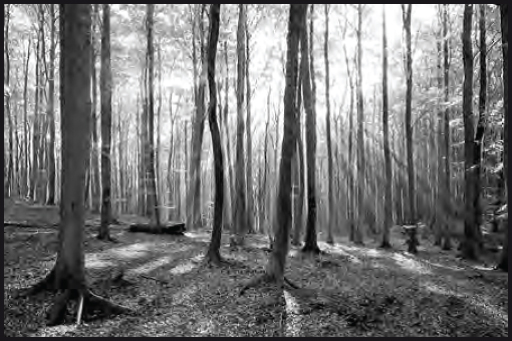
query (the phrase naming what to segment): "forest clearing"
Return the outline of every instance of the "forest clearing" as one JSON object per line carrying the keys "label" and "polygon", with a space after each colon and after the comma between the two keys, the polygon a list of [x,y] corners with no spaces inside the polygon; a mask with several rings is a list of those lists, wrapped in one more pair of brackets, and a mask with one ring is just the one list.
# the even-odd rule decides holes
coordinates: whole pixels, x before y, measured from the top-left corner
{"label": "forest clearing", "polygon": [[4,4],[4,336],[366,336],[447,336],[508,337],[508,21],[508,5],[475,4],[319,4]]}

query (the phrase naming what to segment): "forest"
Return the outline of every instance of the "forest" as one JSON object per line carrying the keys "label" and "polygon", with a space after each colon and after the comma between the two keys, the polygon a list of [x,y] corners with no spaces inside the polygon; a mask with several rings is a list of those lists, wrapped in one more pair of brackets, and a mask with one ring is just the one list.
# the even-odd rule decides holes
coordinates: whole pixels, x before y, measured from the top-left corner
{"label": "forest", "polygon": [[4,336],[212,336],[319,337],[445,336],[508,337],[508,4],[4,4]]}

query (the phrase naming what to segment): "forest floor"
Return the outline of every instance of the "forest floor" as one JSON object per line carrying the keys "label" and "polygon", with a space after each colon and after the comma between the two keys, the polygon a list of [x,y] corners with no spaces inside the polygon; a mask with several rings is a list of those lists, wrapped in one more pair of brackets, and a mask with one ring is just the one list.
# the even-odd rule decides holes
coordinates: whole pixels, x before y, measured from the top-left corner
{"label": "forest floor", "polygon": [[[491,270],[492,265],[471,263],[458,259],[455,251],[443,252],[424,241],[417,256],[406,253],[401,233],[393,233],[394,250],[384,251],[369,241],[365,247],[356,247],[341,237],[333,247],[320,241],[319,246],[327,253],[318,257],[304,256],[293,247],[288,258],[286,273],[288,278],[303,289],[282,292],[271,286],[250,289],[241,297],[239,293],[244,284],[262,272],[268,256],[262,249],[268,244],[264,236],[247,236],[247,247],[236,250],[230,249],[228,240],[223,239],[221,254],[231,265],[219,269],[205,266],[202,259],[210,238],[210,231],[188,232],[183,236],[158,236],[127,232],[127,222],[133,222],[133,217],[120,217],[121,225],[111,227],[112,234],[119,242],[115,244],[102,242],[95,238],[99,217],[88,216],[85,246],[87,275],[94,292],[107,297],[112,301],[132,308],[136,314],[92,321],[76,325],[76,307],[69,307],[69,321],[64,325],[52,327],[45,326],[45,313],[51,304],[53,296],[49,293],[27,298],[15,298],[15,290],[28,287],[43,278],[52,267],[56,258],[58,209],[12,202],[4,202],[4,336],[319,336],[475,336],[508,337],[508,274]],[[107,279],[121,269],[131,285],[114,287]],[[5,222],[25,223],[27,228],[8,226]]]}

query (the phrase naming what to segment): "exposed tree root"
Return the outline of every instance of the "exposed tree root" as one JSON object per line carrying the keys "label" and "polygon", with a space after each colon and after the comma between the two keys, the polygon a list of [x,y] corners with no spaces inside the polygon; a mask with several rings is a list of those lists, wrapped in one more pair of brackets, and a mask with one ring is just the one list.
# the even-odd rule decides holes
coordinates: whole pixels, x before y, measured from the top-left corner
{"label": "exposed tree root", "polygon": [[321,250],[318,246],[311,246],[305,245],[301,250],[302,253],[307,253],[315,255],[321,255],[326,254],[326,252]]}
{"label": "exposed tree root", "polygon": [[80,290],[70,289],[66,289],[57,296],[52,307],[50,309],[47,316],[47,326],[54,326],[64,323],[67,311],[67,307],[71,300],[78,299],[79,301],[83,298],[83,304],[82,302],[84,320],[91,320],[93,315],[100,310],[102,316],[108,317],[108,316],[134,313],[131,309],[111,302],[101,297],[96,295],[87,289]]}
{"label": "exposed tree root", "polygon": [[24,298],[37,295],[43,292],[48,291],[56,291],[55,284],[55,272],[53,269],[45,278],[37,283],[31,287],[26,289],[20,289],[15,295],[15,297],[20,298]]}
{"label": "exposed tree root", "polygon": [[214,267],[221,267],[228,264],[220,255],[220,254],[217,250],[217,252],[210,250],[209,249],[204,258],[204,261],[207,266]]}
{"label": "exposed tree root", "polygon": [[388,250],[392,249],[392,247],[389,241],[384,241],[386,242],[382,242],[380,246],[381,249]]}
{"label": "exposed tree root", "polygon": [[300,288],[295,284],[285,277],[283,277],[283,282],[281,283],[274,277],[266,273],[253,279],[243,286],[239,293],[239,296],[243,296],[246,291],[252,288],[255,288],[261,285],[266,284],[276,284],[281,285],[282,289],[293,290],[299,290]]}

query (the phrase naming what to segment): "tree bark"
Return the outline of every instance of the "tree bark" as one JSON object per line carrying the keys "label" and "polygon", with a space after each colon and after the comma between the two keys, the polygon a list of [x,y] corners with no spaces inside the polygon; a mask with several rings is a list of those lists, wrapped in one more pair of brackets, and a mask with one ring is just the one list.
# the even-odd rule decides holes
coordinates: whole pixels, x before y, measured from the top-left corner
{"label": "tree bark", "polygon": [[478,183],[475,170],[475,134],[473,104],[473,53],[471,36],[473,11],[473,5],[467,3],[464,8],[463,31],[462,37],[463,47],[464,80],[463,87],[463,108],[464,128],[465,142],[464,146],[465,166],[465,183],[464,187],[465,191],[464,218],[464,239],[461,246],[462,256],[467,259],[476,260],[478,256],[479,249],[478,244],[477,222],[474,212],[476,205],[478,205],[478,200],[476,187]]}
{"label": "tree bark", "polygon": [[[307,184],[307,198],[308,212],[306,229],[305,244],[302,250],[304,252],[321,253],[317,243],[317,209],[316,186],[316,153],[317,141],[316,132],[315,85],[312,40],[313,36],[314,8],[311,4],[310,31],[309,42],[306,28],[301,31],[301,64],[302,82],[303,96],[306,114],[306,138]],[[307,21],[305,21],[303,26],[307,28]]]}
{"label": "tree bark", "polygon": [[23,196],[28,197],[29,183],[29,148],[28,150],[29,142],[29,135],[28,128],[29,124],[28,117],[28,78],[30,58],[31,40],[29,40],[28,43],[24,75],[23,96],[23,161],[24,161],[22,169],[22,181],[21,192]]}
{"label": "tree bark", "polygon": [[251,95],[250,68],[250,38],[247,20],[245,20],[246,51],[246,58],[245,69],[246,73],[245,77],[246,83],[247,110],[246,115],[247,132],[246,137],[246,144],[247,166],[246,170],[247,178],[247,222],[248,224],[247,229],[249,233],[255,233],[254,220],[254,193],[253,185],[254,187],[252,160],[253,157],[252,152],[252,134],[251,111]]}
{"label": "tree bark", "polygon": [[[508,4],[501,4],[500,7],[501,22],[502,38],[503,64],[503,73],[504,95],[504,163],[505,193],[505,197],[508,198]],[[508,272],[508,258],[510,258],[510,254],[508,252],[508,224],[505,224],[506,230],[503,249],[498,266],[499,269]]]}
{"label": "tree bark", "polygon": [[383,128],[384,148],[385,170],[385,184],[384,223],[381,247],[386,248],[391,248],[389,233],[392,223],[392,207],[393,203],[392,196],[392,183],[393,179],[391,155],[389,137],[389,115],[388,82],[388,55],[387,44],[386,21],[385,5],[383,5],[383,86],[383,97],[382,101],[383,105]]}
{"label": "tree bark", "polygon": [[247,232],[248,221],[247,217],[246,178],[244,152],[244,141],[245,125],[243,113],[244,105],[245,66],[246,60],[245,51],[245,30],[244,30],[246,19],[244,4],[239,4],[239,12],[237,36],[237,87],[236,91],[237,95],[237,127],[236,150],[236,171],[235,178],[236,197],[234,211],[234,220],[236,235],[236,244],[243,245],[244,241],[244,237]]}
{"label": "tree bark", "polygon": [[327,224],[328,230],[327,239],[327,243],[334,244],[333,234],[334,216],[334,204],[333,171],[333,161],[331,135],[331,116],[330,93],[330,84],[329,61],[329,15],[328,17],[329,7],[326,3],[325,8],[325,31],[324,50],[325,68],[326,104],[327,108],[326,121],[327,155],[328,161],[328,209]]}
{"label": "tree bark", "polygon": [[55,13],[54,4],[50,4],[50,24],[51,28],[50,39],[50,54],[49,77],[48,111],[49,135],[49,139],[47,148],[49,168],[48,193],[47,205],[55,205],[56,168],[55,159],[55,111],[54,107],[55,85],[55,51],[56,53],[55,35],[56,31],[55,26]]}
{"label": "tree bark", "polygon": [[98,239],[105,240],[110,240],[109,226],[112,208],[111,199],[111,188],[112,184],[111,175],[111,149],[112,107],[112,79],[110,49],[110,4],[104,4],[102,9],[103,13],[101,36],[101,58],[100,81],[101,107],[101,175],[102,189],[101,222],[99,230]]}
{"label": "tree bark", "polygon": [[354,226],[353,240],[355,244],[361,245],[364,243],[363,238],[362,225],[365,212],[364,206],[366,186],[365,171],[364,136],[364,102],[362,86],[363,82],[362,75],[362,40],[363,8],[360,3],[358,6],[358,26],[356,34],[357,36],[357,68],[356,85],[357,121],[358,123],[357,136],[357,203],[358,219]]}
{"label": "tree bark", "polygon": [[154,4],[147,4],[147,36],[148,76],[147,92],[148,100],[148,129],[147,174],[146,178],[147,182],[148,199],[149,199],[148,205],[151,211],[151,223],[158,229],[161,227],[160,214],[157,192],[155,165],[154,124],[155,115],[154,114],[154,35],[153,31],[154,23]]}
{"label": "tree bark", "polygon": [[224,200],[224,171],[222,145],[219,126],[217,122],[217,94],[215,80],[215,73],[218,38],[219,38],[220,12],[220,4],[212,4],[210,8],[210,28],[207,51],[208,78],[210,101],[208,109],[208,113],[214,156],[215,184],[215,197],[214,216],[211,242],[207,254],[207,260],[218,265],[221,261],[220,250],[222,230],[222,220]]}
{"label": "tree bark", "polygon": [[269,257],[265,272],[265,277],[282,284],[284,280],[284,271],[289,245],[289,233],[291,226],[292,217],[291,192],[292,188],[291,177],[291,162],[296,144],[295,137],[294,121],[296,117],[295,99],[296,95],[297,83],[299,40],[302,32],[305,28],[307,10],[308,4],[291,4],[287,40],[286,85],[284,99],[284,133],[282,147],[281,162],[279,170],[279,187],[274,220],[275,226],[275,245]]}

